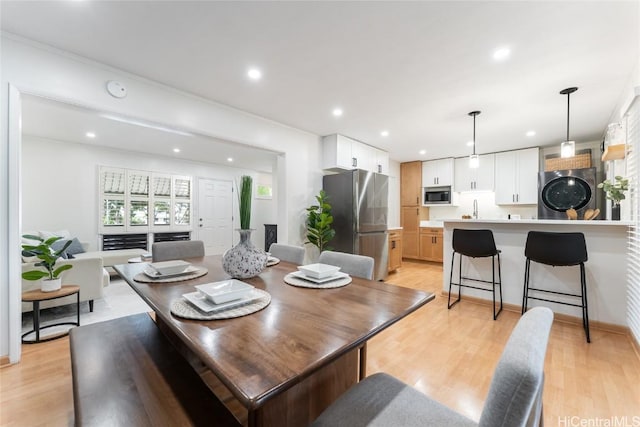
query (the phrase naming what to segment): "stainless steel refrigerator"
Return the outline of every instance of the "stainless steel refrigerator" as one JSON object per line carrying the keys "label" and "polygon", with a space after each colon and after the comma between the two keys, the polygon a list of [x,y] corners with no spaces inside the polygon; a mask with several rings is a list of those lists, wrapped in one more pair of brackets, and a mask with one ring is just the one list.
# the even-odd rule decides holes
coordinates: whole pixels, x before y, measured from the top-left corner
{"label": "stainless steel refrigerator", "polygon": [[323,188],[329,198],[328,202],[332,207],[332,214],[334,218],[333,228],[336,232],[335,238],[328,244],[336,251],[369,256],[374,258],[374,280],[383,280],[387,277],[388,247],[387,219],[388,213],[388,176],[361,170],[354,170],[349,172],[323,176]]}

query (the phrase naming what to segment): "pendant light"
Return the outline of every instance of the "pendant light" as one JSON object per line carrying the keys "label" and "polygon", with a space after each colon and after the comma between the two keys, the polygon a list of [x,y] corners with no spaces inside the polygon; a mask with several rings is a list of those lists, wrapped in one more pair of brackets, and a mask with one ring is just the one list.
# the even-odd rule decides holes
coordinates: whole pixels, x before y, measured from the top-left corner
{"label": "pendant light", "polygon": [[571,87],[561,90],[559,93],[563,95],[567,95],[567,131],[566,140],[561,143],[561,158],[566,158],[575,156],[575,141],[569,140],[569,123],[570,101],[570,95],[579,89],[576,87]]}
{"label": "pendant light", "polygon": [[479,157],[476,153],[476,125],[476,116],[482,112],[480,111],[473,111],[468,113],[468,115],[473,117],[473,152],[469,159],[469,168],[479,168]]}

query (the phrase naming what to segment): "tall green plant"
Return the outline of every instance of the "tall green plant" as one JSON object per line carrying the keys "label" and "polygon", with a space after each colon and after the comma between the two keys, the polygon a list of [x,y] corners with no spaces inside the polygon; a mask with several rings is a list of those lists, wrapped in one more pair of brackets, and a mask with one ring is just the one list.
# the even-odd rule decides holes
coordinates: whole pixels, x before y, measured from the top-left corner
{"label": "tall green plant", "polygon": [[330,227],[333,222],[333,217],[331,214],[331,206],[328,202],[328,197],[322,189],[316,197],[317,204],[313,205],[306,209],[308,213],[307,222],[307,241],[304,243],[310,243],[317,246],[320,252],[333,249],[327,245],[332,240],[335,235],[335,230]]}
{"label": "tall green plant", "polygon": [[251,210],[252,194],[252,177],[245,175],[241,177],[240,183],[240,187],[238,193],[239,204],[240,220],[240,229],[250,229]]}
{"label": "tall green plant", "polygon": [[24,272],[21,276],[26,280],[31,280],[33,281],[45,278],[49,280],[57,279],[60,273],[72,268],[72,265],[63,265],[56,269],[54,268],[57,261],[71,244],[71,241],[67,241],[62,248],[56,251],[50,246],[55,242],[63,238],[61,237],[52,237],[45,240],[38,236],[30,235],[23,235],[24,238],[41,242],[37,245],[22,245],[22,252],[23,256],[35,256],[40,260],[34,266],[44,267],[47,271],[35,270]]}

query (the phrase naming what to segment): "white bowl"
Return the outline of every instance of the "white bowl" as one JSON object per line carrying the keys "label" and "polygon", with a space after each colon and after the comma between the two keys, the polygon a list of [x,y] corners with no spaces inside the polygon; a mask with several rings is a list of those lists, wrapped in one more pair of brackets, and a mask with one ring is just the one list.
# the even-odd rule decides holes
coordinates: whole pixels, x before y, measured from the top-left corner
{"label": "white bowl", "polygon": [[208,298],[211,301],[215,304],[220,304],[242,298],[249,294],[254,288],[253,286],[236,279],[231,279],[223,281],[210,283],[201,285],[197,285],[194,287]]}
{"label": "white bowl", "polygon": [[323,279],[329,277],[336,274],[340,269],[340,267],[326,264],[317,263],[315,264],[310,264],[296,267],[301,271],[307,276],[317,279]]}
{"label": "white bowl", "polygon": [[179,260],[169,260],[171,261],[166,261],[151,263],[149,265],[152,269],[156,270],[160,275],[166,275],[177,274],[182,272],[186,270],[191,264],[185,261]]}

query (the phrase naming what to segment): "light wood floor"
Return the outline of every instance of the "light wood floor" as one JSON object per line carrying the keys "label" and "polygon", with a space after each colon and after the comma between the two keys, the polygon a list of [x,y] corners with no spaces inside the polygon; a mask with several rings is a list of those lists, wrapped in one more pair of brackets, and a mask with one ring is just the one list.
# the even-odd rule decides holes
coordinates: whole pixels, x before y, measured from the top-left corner
{"label": "light wood floor", "polygon": [[[475,420],[479,418],[494,369],[508,336],[520,316],[504,310],[496,322],[492,320],[490,307],[464,300],[451,310],[446,309],[446,299],[440,296],[442,281],[442,266],[438,264],[405,262],[402,268],[388,278],[388,283],[436,292],[436,299],[371,340],[368,347],[368,374],[385,371],[414,386],[433,398]],[[546,426],[609,425],[605,424],[570,424],[569,417],[578,417],[582,420],[622,418],[626,416],[629,423],[640,416],[640,362],[627,336],[592,329],[592,344],[585,343],[583,329],[574,325],[556,322],[553,326],[546,360],[544,401]],[[24,346],[21,364],[0,369],[0,426],[73,426],[73,405],[68,337],[51,342]]]}

